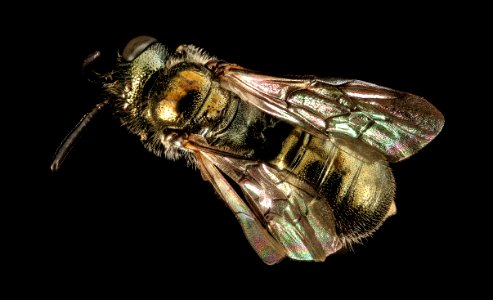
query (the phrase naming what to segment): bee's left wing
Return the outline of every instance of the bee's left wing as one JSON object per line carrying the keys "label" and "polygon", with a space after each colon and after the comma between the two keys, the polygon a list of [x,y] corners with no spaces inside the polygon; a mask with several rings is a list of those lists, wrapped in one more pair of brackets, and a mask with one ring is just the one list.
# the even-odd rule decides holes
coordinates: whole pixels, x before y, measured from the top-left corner
{"label": "bee's left wing", "polygon": [[431,104],[423,98],[358,80],[324,79],[315,77],[293,78],[284,78],[268,76],[231,64],[211,60],[207,65],[217,76],[222,86],[265,112],[300,128],[307,132],[323,138],[337,139],[335,143],[343,141],[350,142],[361,142],[357,145],[365,144],[381,153],[391,162],[399,161],[411,156],[437,136],[444,124],[443,115]]}
{"label": "bee's left wing", "polygon": [[[212,183],[216,191],[227,205],[235,214],[249,242],[266,264],[275,264],[286,256],[296,260],[324,261],[327,256],[339,250],[342,245],[341,241],[337,238],[333,213],[326,199],[313,190],[310,186],[285,170],[280,170],[266,163],[235,157],[227,156],[227,153],[215,153],[206,147],[202,147],[199,142],[189,147],[194,153],[200,170],[204,178]],[[223,175],[227,176],[240,187],[244,194],[245,201],[238,195]]]}
{"label": "bee's left wing", "polygon": [[234,213],[236,218],[240,224],[247,239],[261,259],[267,264],[271,265],[279,262],[287,255],[281,245],[269,234],[255,214],[241,198],[232,187],[213,163],[208,155],[199,151],[194,151],[198,166],[204,179],[208,181],[213,185],[215,190],[223,200],[230,210]]}

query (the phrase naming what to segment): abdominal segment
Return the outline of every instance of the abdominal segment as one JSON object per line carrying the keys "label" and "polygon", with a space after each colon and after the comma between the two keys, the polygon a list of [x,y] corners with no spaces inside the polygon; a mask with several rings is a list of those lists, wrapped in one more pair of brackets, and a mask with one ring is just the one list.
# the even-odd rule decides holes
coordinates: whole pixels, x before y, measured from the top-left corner
{"label": "abdominal segment", "polygon": [[382,159],[366,159],[371,156],[360,155],[359,150],[339,144],[335,145],[332,141],[315,137],[295,128],[283,143],[282,151],[273,162],[280,168],[287,168],[303,180],[313,186],[318,193],[328,201],[335,217],[336,227],[336,232],[343,242],[356,241],[370,234],[380,226],[389,214],[394,197],[395,185],[392,173],[386,161]]}

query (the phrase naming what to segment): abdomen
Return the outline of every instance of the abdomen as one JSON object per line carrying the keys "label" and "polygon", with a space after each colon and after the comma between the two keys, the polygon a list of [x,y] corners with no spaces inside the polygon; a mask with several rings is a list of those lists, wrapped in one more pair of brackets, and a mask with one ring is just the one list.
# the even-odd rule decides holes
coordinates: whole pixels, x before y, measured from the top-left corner
{"label": "abdomen", "polygon": [[359,149],[353,149],[349,146],[335,145],[332,141],[315,137],[295,128],[288,137],[284,140],[281,152],[272,163],[281,168],[287,168],[299,177],[312,185],[319,194],[325,197],[333,210],[336,220],[337,235],[344,241],[355,241],[370,234],[381,225],[392,209],[395,190],[395,185],[392,173],[386,161],[382,159],[372,159],[366,158],[358,153]]}

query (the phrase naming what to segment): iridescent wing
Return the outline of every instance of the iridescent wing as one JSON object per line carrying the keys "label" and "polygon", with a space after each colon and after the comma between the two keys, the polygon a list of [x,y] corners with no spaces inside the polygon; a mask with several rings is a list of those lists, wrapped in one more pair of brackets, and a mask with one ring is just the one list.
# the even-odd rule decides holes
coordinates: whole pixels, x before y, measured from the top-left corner
{"label": "iridescent wing", "polygon": [[283,259],[286,255],[285,251],[281,246],[267,231],[254,212],[249,208],[222,174],[213,164],[207,155],[204,155],[200,152],[196,152],[195,157],[196,157],[198,166],[204,179],[210,182],[228,207],[234,214],[241,226],[248,241],[262,260],[267,264],[271,265],[277,263]]}
{"label": "iridescent wing", "polygon": [[[211,182],[217,192],[235,215],[251,245],[264,262],[268,264],[273,264],[278,262],[286,256],[296,260],[317,261],[324,261],[327,256],[339,250],[342,245],[336,234],[335,221],[332,211],[326,199],[317,193],[308,185],[286,170],[279,170],[268,163],[233,157],[211,151],[207,146],[201,146],[199,142],[189,143],[186,147],[193,151],[204,179]],[[240,197],[222,174],[227,176],[239,185],[244,194],[246,202]]]}
{"label": "iridescent wing", "polygon": [[349,141],[360,141],[384,154],[387,160],[394,162],[402,160],[414,154],[437,136],[444,124],[443,115],[431,104],[423,98],[358,80],[322,79],[314,77],[294,78],[290,79],[268,76],[227,63],[211,62],[207,66],[215,72],[222,86],[267,113],[320,137]]}

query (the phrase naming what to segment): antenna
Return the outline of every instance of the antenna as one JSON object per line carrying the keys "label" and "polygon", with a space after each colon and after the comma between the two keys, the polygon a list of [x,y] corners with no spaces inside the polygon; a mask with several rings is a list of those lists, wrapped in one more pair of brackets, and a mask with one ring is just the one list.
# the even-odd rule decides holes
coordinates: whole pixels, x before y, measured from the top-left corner
{"label": "antenna", "polygon": [[104,108],[110,103],[109,99],[108,99],[98,104],[88,113],[83,116],[79,122],[65,138],[61,144],[56,151],[53,161],[50,167],[50,169],[54,172],[58,171],[61,165],[73,146],[80,135],[87,126],[88,124],[93,118],[96,115]]}

